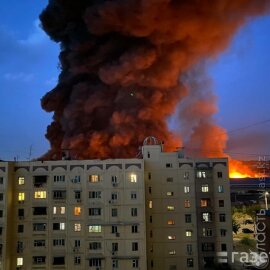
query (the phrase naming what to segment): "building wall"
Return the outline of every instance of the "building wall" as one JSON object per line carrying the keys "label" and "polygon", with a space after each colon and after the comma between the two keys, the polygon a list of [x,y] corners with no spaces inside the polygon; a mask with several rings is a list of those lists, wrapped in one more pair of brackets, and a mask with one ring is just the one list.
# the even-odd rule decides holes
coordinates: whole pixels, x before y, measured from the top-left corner
{"label": "building wall", "polygon": [[[0,177],[4,177],[11,188],[12,192],[7,193],[11,201],[8,210],[12,215],[3,226],[11,232],[5,234],[13,248],[7,247],[3,262],[10,262],[10,267],[7,263],[3,269],[102,269],[113,269],[113,264],[117,264],[120,269],[129,269],[135,264],[141,269],[146,269],[145,244],[145,224],[143,168],[143,161],[136,159],[127,159],[125,160],[88,161],[68,161],[28,162],[16,163],[12,174],[1,172]],[[89,232],[89,226],[101,226],[101,233]],[[37,216],[33,209],[40,210],[36,207],[45,207],[47,212]],[[100,177],[100,182],[89,182],[90,175],[96,175]],[[46,176],[46,182],[34,181],[37,176]],[[65,181],[56,181],[55,177],[64,177]],[[54,265],[56,257],[63,257],[58,259],[59,265]],[[80,207],[80,214],[74,212],[76,207]],[[136,175],[136,179],[131,183],[131,175]],[[112,244],[118,245],[118,250],[113,250]],[[94,211],[97,215],[89,216],[90,211]],[[112,211],[117,211],[117,216],[112,217]],[[131,208],[137,209],[132,217]],[[0,167],[8,167],[7,163],[2,163]],[[94,192],[101,192],[101,196],[92,194]],[[61,207],[65,207],[65,212],[61,214]],[[100,227],[90,227],[95,230]],[[96,196],[101,198],[88,198]],[[42,196],[47,198],[36,198]]]}
{"label": "building wall", "polygon": [[[147,241],[147,268],[156,270],[161,269],[167,270],[188,269],[203,269],[206,263],[213,259],[213,263],[218,263],[216,253],[221,251],[232,252],[232,239],[230,195],[227,163],[227,159],[198,159],[196,160],[183,158],[182,153],[164,153],[159,145],[148,145],[143,147],[143,157],[145,161],[145,174]],[[203,221],[202,217],[204,213],[208,213],[212,216],[209,222]],[[225,216],[225,220],[220,221],[220,214]],[[221,229],[225,231],[226,235],[221,236]],[[207,192],[202,192],[202,187],[207,188]],[[206,200],[209,205],[203,206]]]}

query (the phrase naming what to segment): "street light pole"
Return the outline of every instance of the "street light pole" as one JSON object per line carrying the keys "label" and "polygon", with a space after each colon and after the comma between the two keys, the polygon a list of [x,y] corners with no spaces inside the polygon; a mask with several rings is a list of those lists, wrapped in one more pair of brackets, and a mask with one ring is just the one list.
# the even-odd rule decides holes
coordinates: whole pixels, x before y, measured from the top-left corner
{"label": "street light pole", "polygon": [[268,202],[267,197],[269,194],[266,190],[265,195],[265,209],[268,210]]}

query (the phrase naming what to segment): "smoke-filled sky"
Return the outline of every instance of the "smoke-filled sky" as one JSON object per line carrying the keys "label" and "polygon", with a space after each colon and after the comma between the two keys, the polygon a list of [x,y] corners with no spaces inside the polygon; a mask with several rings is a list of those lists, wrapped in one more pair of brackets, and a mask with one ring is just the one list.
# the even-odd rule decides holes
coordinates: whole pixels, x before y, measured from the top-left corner
{"label": "smoke-filled sky", "polygon": [[[233,153],[248,153],[232,155],[236,158],[256,158],[258,154],[270,153],[270,122],[233,132],[230,131],[269,119],[270,92],[268,88],[270,84],[269,68],[270,58],[269,48],[270,38],[269,32],[270,16],[259,16],[246,24],[238,31],[227,49],[223,52],[219,52],[183,75],[182,82],[187,84],[189,88],[194,89],[192,93],[195,97],[195,103],[201,105],[202,111],[190,110],[194,103],[194,99],[190,98],[185,100],[183,104],[169,122],[170,128],[188,135],[189,140],[182,139],[186,145],[196,141],[196,136],[203,133],[206,126],[214,124],[215,128],[220,126],[229,131],[226,151]],[[10,0],[3,3],[0,13],[0,110],[1,119],[0,140],[0,159],[13,159],[16,155],[21,159],[28,159],[31,146],[31,158],[36,157],[46,152],[49,148],[49,144],[45,138],[46,128],[51,122],[52,115],[43,111],[40,105],[40,99],[56,85],[60,69],[58,65],[59,46],[53,42],[43,33],[39,27],[38,17],[42,9],[46,7],[47,1],[20,1]],[[132,54],[126,53],[122,58],[122,63],[103,67],[99,75],[107,84],[112,85],[120,79],[112,76],[124,69],[125,61],[133,68],[143,69],[155,59],[155,48],[149,45],[147,51],[138,49],[135,53],[145,58],[146,52],[148,57],[144,62],[131,62]],[[171,84],[161,86],[143,79],[138,71],[140,89],[134,88],[132,84],[126,98],[128,105],[134,99],[140,99],[142,85],[147,91],[149,86],[170,88]],[[200,126],[196,126],[197,123],[189,124],[194,120],[193,115],[203,114],[211,117],[211,122],[207,122]],[[116,113],[113,119],[114,125],[131,120]],[[65,127],[73,137],[72,123],[68,122]],[[156,44],[162,41],[159,36],[152,36],[152,42]],[[159,114],[166,113],[171,110],[165,106],[159,109]],[[93,26],[89,23],[89,29],[93,32],[100,27],[97,21],[97,25]],[[65,111],[63,119],[68,119],[68,114],[72,109],[73,105],[69,105],[70,109]],[[125,96],[121,96],[119,91],[118,96],[120,106],[125,100]],[[121,87],[126,91],[127,82],[120,82]],[[85,147],[78,137],[75,141],[81,147]],[[138,27],[134,35],[144,35]],[[76,87],[77,93],[87,91],[81,85],[79,91]],[[67,135],[66,143],[69,148],[72,144]],[[117,145],[120,139],[116,138],[111,143]],[[98,91],[100,86],[96,83],[94,92]],[[142,118],[147,119],[147,113],[145,109]],[[154,102],[159,96],[150,95]],[[197,127],[197,134],[192,135],[192,131]],[[211,106],[212,102],[217,102],[218,112],[216,106]],[[79,72],[75,66],[71,72]],[[127,27],[124,31],[135,32]],[[203,89],[202,94],[195,89]],[[177,59],[182,61],[181,54]],[[96,101],[101,98],[97,94]],[[134,108],[138,104],[134,101]],[[209,133],[205,136],[214,136]],[[89,108],[86,113],[91,113]],[[133,134],[138,132],[134,129]],[[104,45],[103,50],[107,51]]]}

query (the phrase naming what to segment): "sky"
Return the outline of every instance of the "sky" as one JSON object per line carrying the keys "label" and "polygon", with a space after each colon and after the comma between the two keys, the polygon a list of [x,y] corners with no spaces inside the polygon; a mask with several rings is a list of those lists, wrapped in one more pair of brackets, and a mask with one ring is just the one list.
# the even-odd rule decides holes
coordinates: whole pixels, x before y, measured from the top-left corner
{"label": "sky", "polygon": [[[0,132],[0,159],[7,160],[13,160],[16,156],[20,161],[38,157],[47,151],[49,146],[45,136],[47,126],[51,121],[52,116],[41,109],[40,102],[41,97],[55,86],[59,72],[58,63],[59,46],[50,40],[39,26],[38,17],[42,9],[46,7],[47,1],[43,0],[36,1],[30,0],[19,1],[11,0],[3,0],[0,12],[0,115],[1,119]],[[237,33],[228,49],[216,59],[211,60],[208,66],[209,77],[212,81],[213,88],[218,98],[219,111],[216,115],[216,122],[228,130],[229,138],[226,151],[236,158],[243,159],[256,159],[260,156],[270,154],[270,121],[265,121],[270,119],[270,93],[269,89],[270,81],[270,55],[269,51],[270,45],[270,15],[253,19]]]}

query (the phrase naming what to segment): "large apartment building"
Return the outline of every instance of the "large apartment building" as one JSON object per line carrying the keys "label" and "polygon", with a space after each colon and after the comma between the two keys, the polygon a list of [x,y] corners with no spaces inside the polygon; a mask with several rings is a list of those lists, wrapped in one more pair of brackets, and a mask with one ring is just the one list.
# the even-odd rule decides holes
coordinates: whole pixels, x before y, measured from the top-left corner
{"label": "large apartment building", "polygon": [[54,269],[125,270],[129,269],[152,270],[167,270],[204,269],[217,262],[217,252],[232,252],[232,239],[229,185],[227,159],[192,159],[184,158],[181,151],[171,153],[163,152],[161,145],[150,140],[150,144],[146,143],[142,148],[142,158],[133,159],[36,161],[24,162],[0,162],[0,270],[25,269]]}

